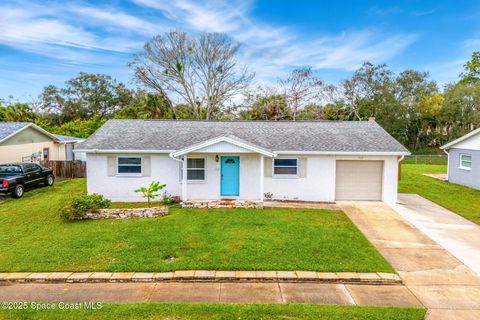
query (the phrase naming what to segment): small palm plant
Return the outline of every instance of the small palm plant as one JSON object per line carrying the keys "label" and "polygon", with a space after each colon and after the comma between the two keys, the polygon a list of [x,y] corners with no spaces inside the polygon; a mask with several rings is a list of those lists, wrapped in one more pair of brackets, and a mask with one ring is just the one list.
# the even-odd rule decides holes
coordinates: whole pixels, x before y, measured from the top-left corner
{"label": "small palm plant", "polygon": [[143,197],[147,199],[148,207],[149,209],[151,206],[151,200],[155,199],[155,198],[161,194],[156,193],[164,188],[165,188],[166,184],[162,184],[159,182],[152,181],[152,182],[147,188],[143,187],[140,188],[134,191],[144,194],[143,195]]}

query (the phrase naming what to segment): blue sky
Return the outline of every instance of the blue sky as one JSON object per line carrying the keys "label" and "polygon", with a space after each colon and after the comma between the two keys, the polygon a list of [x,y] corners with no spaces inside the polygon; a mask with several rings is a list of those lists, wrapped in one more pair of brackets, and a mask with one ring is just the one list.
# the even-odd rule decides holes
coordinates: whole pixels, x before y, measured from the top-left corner
{"label": "blue sky", "polygon": [[273,83],[294,67],[311,65],[322,79],[335,84],[347,77],[365,61],[388,64],[395,71],[411,68],[430,72],[432,78],[443,84],[456,80],[463,64],[475,50],[480,50],[480,1],[347,1],[235,0],[231,1],[199,0],[165,0],[63,1],[1,0],[0,8],[0,99],[11,95],[20,100],[34,100],[47,84],[63,85],[65,81],[81,72],[105,73],[133,86],[132,72],[126,65],[153,35],[175,29],[193,33],[204,32],[225,32],[242,44],[239,60],[256,72],[255,82],[262,84]]}

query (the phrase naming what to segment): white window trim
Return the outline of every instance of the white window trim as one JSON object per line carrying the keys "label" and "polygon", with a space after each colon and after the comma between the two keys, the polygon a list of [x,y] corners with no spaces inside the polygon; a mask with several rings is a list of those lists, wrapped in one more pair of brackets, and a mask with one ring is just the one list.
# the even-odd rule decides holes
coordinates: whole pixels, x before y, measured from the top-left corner
{"label": "white window trim", "polygon": [[[463,153],[459,155],[459,166],[458,168],[462,170],[471,171],[471,167],[473,160],[473,158],[471,154],[463,154]],[[471,160],[469,161],[470,163],[470,167],[466,167],[461,164],[464,162],[469,162],[461,159],[465,156],[469,156]]]}
{"label": "white window trim", "polygon": [[[295,179],[299,178],[299,158],[295,157],[283,157],[281,158],[273,158],[272,163],[272,178],[287,179]],[[296,174],[275,174],[275,159],[286,159],[290,160],[295,159],[297,164],[296,167]]]}
{"label": "white window trim", "polygon": [[[143,156],[117,156],[116,159],[116,176],[129,177],[139,177],[143,176],[144,168]],[[141,172],[139,173],[119,173],[119,158],[140,158],[141,160],[140,167],[141,165]]]}
{"label": "white window trim", "polygon": [[[188,157],[187,160],[187,183],[190,184],[197,184],[206,183],[207,181],[207,158],[205,157]],[[189,171],[188,164],[188,160],[190,160],[191,159],[203,159],[204,161],[204,169],[203,167],[204,173],[204,178],[203,180],[199,180],[193,179],[195,180],[189,179],[188,178],[188,169]],[[183,169],[180,165],[180,182],[184,181],[183,180],[182,177],[183,173]],[[203,170],[200,168],[193,168],[190,170]]]}

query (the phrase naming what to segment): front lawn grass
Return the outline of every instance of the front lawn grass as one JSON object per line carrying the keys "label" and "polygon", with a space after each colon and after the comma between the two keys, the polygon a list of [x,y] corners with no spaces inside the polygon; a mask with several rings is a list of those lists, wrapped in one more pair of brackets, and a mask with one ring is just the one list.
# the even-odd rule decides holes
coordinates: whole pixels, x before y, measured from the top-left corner
{"label": "front lawn grass", "polygon": [[480,190],[476,190],[471,188],[452,183],[446,182],[430,177],[421,175],[425,173],[447,173],[447,165],[405,164],[402,167],[402,175],[399,184],[399,192],[404,193],[415,193],[436,203],[476,223],[480,224]]}
{"label": "front lawn grass", "polygon": [[13,311],[0,311],[0,318],[5,319],[88,319],[94,320],[141,319],[159,319],[194,320],[237,319],[284,319],[346,320],[423,320],[427,310],[416,308],[378,307],[326,305],[290,304],[183,304],[143,303],[141,304],[113,304],[105,305],[101,310],[54,310],[34,311],[30,309]]}
{"label": "front lawn grass", "polygon": [[[77,179],[61,182],[50,188],[42,188],[26,193],[24,199],[8,200],[0,204],[0,272],[29,271],[33,272],[60,271],[148,271],[152,272],[199,269],[216,270],[303,270],[322,271],[395,272],[392,268],[342,212],[316,209],[218,209],[214,210],[170,208],[170,215],[160,218],[64,222],[60,216],[60,209],[67,204],[69,198],[85,192],[85,179]],[[175,257],[175,261],[166,261],[169,256]]]}

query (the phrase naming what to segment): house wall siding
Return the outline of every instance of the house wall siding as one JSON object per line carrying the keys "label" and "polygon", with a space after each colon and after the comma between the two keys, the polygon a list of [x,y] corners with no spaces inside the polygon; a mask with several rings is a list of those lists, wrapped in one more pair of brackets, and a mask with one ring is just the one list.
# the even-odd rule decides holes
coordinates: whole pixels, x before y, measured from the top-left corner
{"label": "house wall siding", "polygon": [[[396,202],[397,196],[398,165],[396,156],[384,156],[380,157],[368,156],[357,157],[359,156],[291,155],[279,157],[307,157],[306,177],[296,178],[263,177],[264,181],[264,192],[271,192],[275,199],[334,202],[335,198],[335,177],[337,160],[384,160],[383,187],[383,201],[390,203]],[[89,193],[99,193],[114,201],[124,202],[133,201],[144,201],[141,195],[134,192],[137,188],[148,185],[152,180],[167,184],[166,191],[169,195],[181,196],[180,167],[179,162],[172,159],[167,154],[155,155],[149,155],[151,160],[151,175],[147,177],[141,177],[107,176],[107,154],[89,154],[87,156],[87,187]],[[207,153],[188,154],[188,158],[197,157],[202,157],[206,159],[206,181],[188,183],[188,199],[218,199],[220,195],[220,162],[215,161],[215,154]],[[259,200],[260,196],[260,166],[261,156],[254,153],[244,153],[240,154],[229,154],[240,156],[240,192],[239,199]],[[219,153],[219,157],[225,154]]]}
{"label": "house wall siding", "polygon": [[[449,168],[448,173],[448,178],[449,182],[455,183],[471,187],[476,189],[480,189],[480,150],[475,150],[460,148],[454,148],[449,150],[449,160],[448,164]],[[472,155],[472,166],[471,170],[460,169],[460,154],[467,154]]]}
{"label": "house wall siding", "polygon": [[[397,200],[398,176],[398,164],[396,156],[334,156],[312,155],[307,157],[307,174],[305,178],[281,178],[273,176],[265,178],[264,187],[264,191],[272,193],[274,199],[331,202],[335,201],[336,161],[339,160],[377,160],[384,161],[383,184],[383,201],[389,203],[395,203]],[[285,158],[305,157],[305,155],[279,156]]]}
{"label": "house wall siding", "polygon": [[181,185],[179,181],[179,166],[178,162],[171,159],[168,154],[156,155],[150,155],[150,176],[146,177],[130,176],[108,176],[108,165],[107,160],[108,156],[147,156],[143,154],[97,154],[87,153],[87,187],[88,193],[96,193],[101,194],[115,202],[127,202],[146,201],[140,194],[133,191],[139,188],[147,186],[153,181],[159,181],[168,185],[164,190],[170,195],[181,195]]}
{"label": "house wall siding", "polygon": [[[187,155],[187,157],[192,158],[198,157],[206,159],[206,178],[205,182],[188,182],[188,199],[216,199],[220,198],[220,178],[221,174],[220,163],[215,161],[215,154],[192,153]],[[240,173],[239,180],[240,184],[239,195],[239,199],[245,200],[250,199],[260,200],[260,155],[251,153],[249,154],[231,154],[219,153],[219,158],[223,155],[236,155],[240,157]]]}
{"label": "house wall siding", "polygon": [[42,152],[44,148],[49,148],[49,153],[50,160],[65,160],[65,144],[56,143],[49,137],[31,128],[26,128],[26,129],[13,136],[0,144],[0,163],[13,162],[21,162],[23,157],[31,156],[34,153]]}
{"label": "house wall siding", "polygon": [[[273,174],[272,177],[265,177],[264,187],[264,191],[273,194],[273,199],[284,200],[294,200],[317,201],[333,202],[335,195],[335,157],[331,156],[307,156],[307,172],[306,177],[302,178],[298,177],[275,177]],[[303,155],[290,155],[286,156],[279,156],[279,158],[293,158],[306,157]]]}

